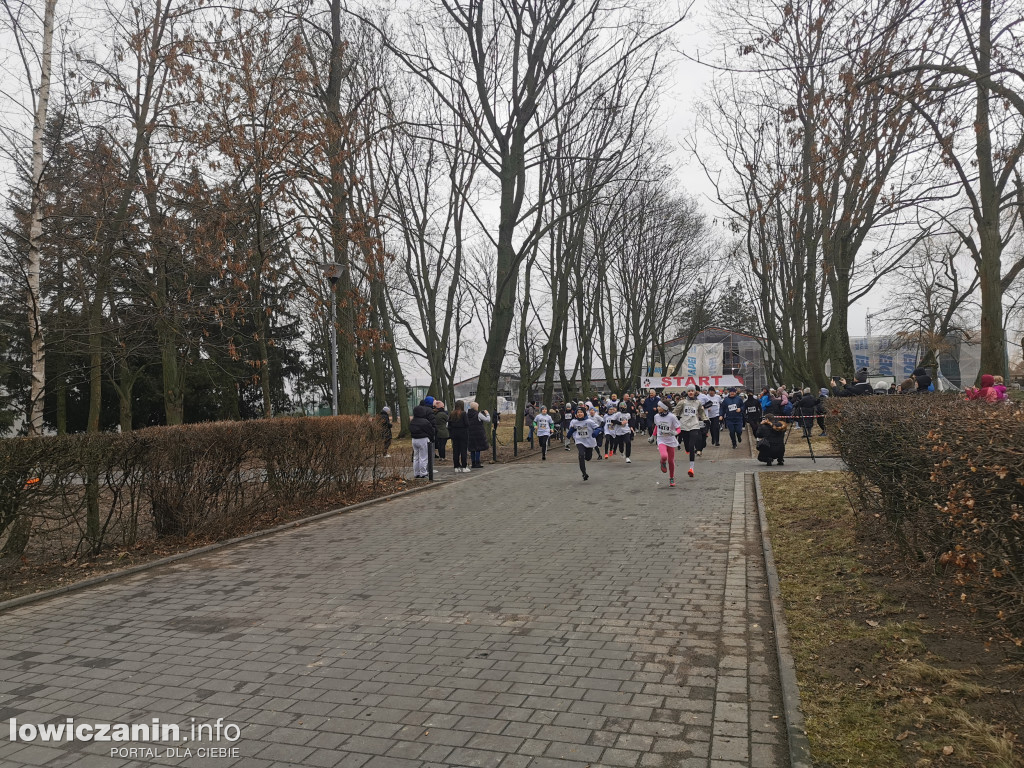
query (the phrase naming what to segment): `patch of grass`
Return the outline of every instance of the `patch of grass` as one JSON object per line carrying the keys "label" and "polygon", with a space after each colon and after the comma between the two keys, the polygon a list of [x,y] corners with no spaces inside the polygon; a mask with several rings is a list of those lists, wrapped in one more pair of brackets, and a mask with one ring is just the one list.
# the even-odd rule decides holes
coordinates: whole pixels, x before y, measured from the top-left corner
{"label": "patch of grass", "polygon": [[873,562],[887,558],[887,553],[871,552],[858,533],[858,522],[845,491],[846,476],[842,473],[761,474],[761,482],[812,755],[816,765],[873,768],[884,766],[968,766],[980,768],[1019,768],[1024,764],[1012,733],[1003,725],[970,711],[973,702],[982,705],[998,693],[975,668],[955,668],[928,648],[933,636],[953,631],[939,611],[910,611],[895,586],[869,575]]}

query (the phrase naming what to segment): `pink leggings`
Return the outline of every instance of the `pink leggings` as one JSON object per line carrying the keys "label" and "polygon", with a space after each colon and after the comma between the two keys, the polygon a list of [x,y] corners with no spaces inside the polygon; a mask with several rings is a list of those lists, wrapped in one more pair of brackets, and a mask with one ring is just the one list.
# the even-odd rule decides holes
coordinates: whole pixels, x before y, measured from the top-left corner
{"label": "pink leggings", "polygon": [[667,461],[669,469],[669,475],[674,478],[674,474],[675,466],[674,459],[676,448],[671,446],[658,443],[658,449],[662,459],[662,460]]}

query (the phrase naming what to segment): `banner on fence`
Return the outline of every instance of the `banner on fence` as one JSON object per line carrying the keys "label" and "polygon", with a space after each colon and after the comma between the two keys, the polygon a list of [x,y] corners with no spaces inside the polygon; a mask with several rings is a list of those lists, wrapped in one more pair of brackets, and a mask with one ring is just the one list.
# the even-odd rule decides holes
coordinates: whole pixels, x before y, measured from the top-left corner
{"label": "banner on fence", "polygon": [[731,375],[712,375],[708,376],[645,377],[641,378],[641,389],[663,389],[673,391],[682,391],[689,387],[702,387],[713,386],[717,389],[732,387],[744,387],[744,382],[742,377]]}

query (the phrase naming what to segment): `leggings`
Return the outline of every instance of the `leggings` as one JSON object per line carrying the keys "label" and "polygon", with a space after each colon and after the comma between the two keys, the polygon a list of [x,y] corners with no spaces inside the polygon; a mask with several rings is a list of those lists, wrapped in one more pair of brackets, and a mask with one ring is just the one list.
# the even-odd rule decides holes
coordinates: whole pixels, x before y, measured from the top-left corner
{"label": "leggings", "polygon": [[468,437],[460,437],[453,434],[451,438],[452,444],[452,453],[453,463],[455,468],[466,468],[467,464],[467,455]]}
{"label": "leggings", "polygon": [[675,462],[674,462],[676,447],[659,443],[658,448],[662,461],[666,461],[668,465],[670,478],[674,478],[675,468]]}
{"label": "leggings", "polygon": [[594,449],[591,447],[587,447],[582,444],[577,443],[578,456],[580,469],[582,474],[586,476],[586,461],[590,461],[592,458]]}
{"label": "leggings", "polygon": [[606,451],[611,454],[615,454],[617,452],[619,445],[619,440],[618,436],[612,435],[607,435],[605,443],[606,445]]}
{"label": "leggings", "polygon": [[702,448],[702,437],[700,428],[694,430],[684,431],[682,434],[684,448],[688,453],[690,462],[695,462],[695,455],[696,451]]}
{"label": "leggings", "polygon": [[447,438],[437,438],[435,445],[436,450],[439,459],[444,460],[446,457],[446,448]]}
{"label": "leggings", "polygon": [[546,456],[549,440],[550,442],[550,435],[538,435],[537,437],[542,454],[542,456]]}
{"label": "leggings", "polygon": [[626,458],[630,458],[631,454],[632,433],[628,433],[624,435],[618,436],[617,441],[619,446],[622,450]]}

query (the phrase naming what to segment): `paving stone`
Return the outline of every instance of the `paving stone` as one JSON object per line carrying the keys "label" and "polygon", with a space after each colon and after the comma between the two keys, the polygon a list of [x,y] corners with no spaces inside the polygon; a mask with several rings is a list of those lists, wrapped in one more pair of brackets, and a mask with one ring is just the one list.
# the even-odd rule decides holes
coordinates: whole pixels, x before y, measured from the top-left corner
{"label": "paving stone", "polygon": [[[471,479],[204,555],[0,615],[0,690],[4,711],[28,723],[71,717],[101,722],[138,721],[158,713],[168,721],[233,721],[242,727],[240,766],[382,768],[473,765],[544,768],[587,765],[696,767],[784,766],[786,753],[759,536],[745,476],[752,463],[711,447],[699,461],[697,479],[671,490],[664,486],[653,447],[638,443],[631,466],[614,460],[594,467],[584,487],[571,454],[484,470]],[[0,764],[119,768],[123,762],[104,754],[38,743],[0,744]]]}

